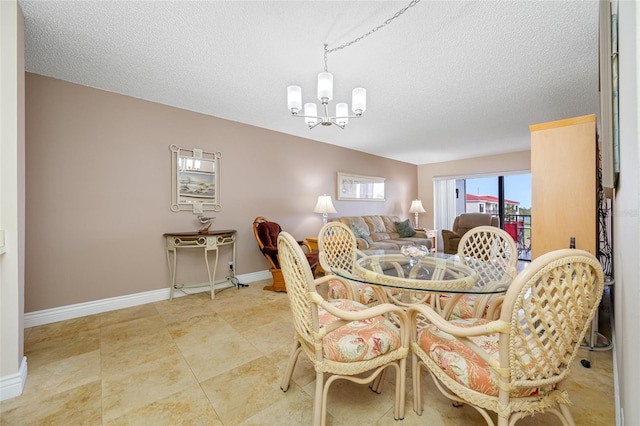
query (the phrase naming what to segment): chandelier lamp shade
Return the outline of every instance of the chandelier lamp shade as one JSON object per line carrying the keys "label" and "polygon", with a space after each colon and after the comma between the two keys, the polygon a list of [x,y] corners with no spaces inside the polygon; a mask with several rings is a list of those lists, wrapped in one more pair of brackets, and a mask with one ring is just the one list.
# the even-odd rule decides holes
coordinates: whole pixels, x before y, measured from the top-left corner
{"label": "chandelier lamp shade", "polygon": [[327,224],[328,213],[337,213],[332,203],[331,196],[327,196],[326,194],[318,197],[317,203],[313,211],[315,213],[321,213],[323,216],[323,224]]}
{"label": "chandelier lamp shade", "polygon": [[425,213],[426,211],[423,206],[421,200],[415,199],[417,200],[412,200],[412,203],[409,210],[409,213],[414,213],[415,217],[415,228],[418,228],[418,217],[419,213]]}

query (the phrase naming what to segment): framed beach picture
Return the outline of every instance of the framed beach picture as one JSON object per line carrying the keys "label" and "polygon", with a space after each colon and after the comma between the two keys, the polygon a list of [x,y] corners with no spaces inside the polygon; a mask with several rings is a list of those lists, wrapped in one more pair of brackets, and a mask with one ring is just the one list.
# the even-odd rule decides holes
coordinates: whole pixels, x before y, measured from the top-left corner
{"label": "framed beach picture", "polygon": [[377,201],[385,201],[385,178],[359,175],[337,172],[337,200],[354,200]]}
{"label": "framed beach picture", "polygon": [[179,193],[181,198],[180,202],[185,202],[181,199],[185,197],[201,198],[210,200],[215,198],[215,174],[213,173],[189,171],[180,171],[178,180],[179,184]]}
{"label": "framed beach picture", "polygon": [[171,173],[172,197],[171,210],[175,212],[186,210],[196,210],[200,213],[205,210],[219,211],[221,207],[220,194],[220,172],[221,154],[217,152],[210,152],[197,149],[180,148],[175,145],[171,145],[172,164]]}

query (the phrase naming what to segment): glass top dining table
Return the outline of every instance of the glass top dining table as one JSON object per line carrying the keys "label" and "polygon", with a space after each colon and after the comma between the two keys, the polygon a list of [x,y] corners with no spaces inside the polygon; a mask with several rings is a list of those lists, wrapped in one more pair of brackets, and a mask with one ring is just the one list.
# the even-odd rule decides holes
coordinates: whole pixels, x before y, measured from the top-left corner
{"label": "glass top dining table", "polygon": [[515,276],[515,271],[505,272],[500,259],[484,261],[476,258],[460,258],[459,256],[440,253],[419,253],[419,256],[412,256],[396,251],[388,251],[374,250],[365,252],[354,262],[352,270],[336,268],[331,268],[332,273],[348,280],[394,289],[428,292],[469,294],[499,294],[504,293]]}

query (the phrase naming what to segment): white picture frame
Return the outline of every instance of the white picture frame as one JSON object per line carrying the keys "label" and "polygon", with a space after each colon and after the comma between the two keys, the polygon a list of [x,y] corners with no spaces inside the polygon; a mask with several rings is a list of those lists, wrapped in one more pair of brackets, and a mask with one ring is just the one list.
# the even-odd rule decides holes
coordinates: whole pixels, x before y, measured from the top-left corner
{"label": "white picture frame", "polygon": [[337,172],[337,191],[336,200],[342,200],[385,201],[385,178],[381,177],[368,176]]}

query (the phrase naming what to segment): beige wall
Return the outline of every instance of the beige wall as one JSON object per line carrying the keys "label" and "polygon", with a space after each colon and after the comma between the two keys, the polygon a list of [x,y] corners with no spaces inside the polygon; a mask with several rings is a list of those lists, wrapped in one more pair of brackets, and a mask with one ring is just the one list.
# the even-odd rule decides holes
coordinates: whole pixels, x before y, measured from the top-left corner
{"label": "beige wall", "polygon": [[[243,274],[267,270],[269,265],[259,252],[252,231],[252,221],[258,215],[277,221],[298,239],[317,234],[322,224],[321,215],[312,213],[318,195],[331,194],[338,213],[329,217],[363,214],[394,214],[407,219],[411,199],[417,195],[417,166],[175,108],[32,74],[26,74],[26,174],[26,312],[169,287],[162,234],[166,232],[194,231],[202,227],[191,212],[170,212],[170,145],[222,152],[221,212],[206,215],[216,216],[211,229],[238,229],[236,273]],[[335,181],[337,171],[386,177],[386,202],[335,201]],[[204,282],[206,278],[201,252],[184,256],[178,266],[178,282]],[[229,252],[222,251],[217,279],[226,275]],[[313,131],[335,131],[340,129],[322,128]]]}
{"label": "beige wall", "polygon": [[422,201],[427,213],[421,215],[420,221],[426,226],[434,228],[434,205],[433,180],[439,178],[467,177],[490,174],[497,175],[501,173],[526,172],[530,172],[530,151],[490,156],[454,161],[430,164],[418,166],[418,177],[419,197]]}

